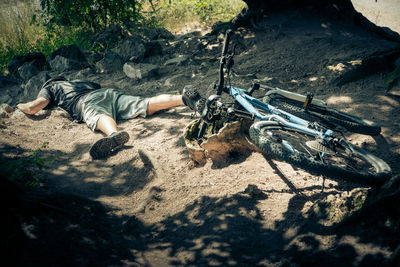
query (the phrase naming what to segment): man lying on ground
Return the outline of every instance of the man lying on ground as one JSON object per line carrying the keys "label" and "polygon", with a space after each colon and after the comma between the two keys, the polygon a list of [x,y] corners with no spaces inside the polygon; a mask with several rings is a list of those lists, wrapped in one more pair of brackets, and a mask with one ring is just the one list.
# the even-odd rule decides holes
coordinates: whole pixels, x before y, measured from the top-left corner
{"label": "man lying on ground", "polygon": [[79,122],[85,122],[92,131],[102,131],[106,136],[95,142],[91,147],[89,152],[93,159],[103,158],[124,145],[129,139],[129,134],[125,131],[118,131],[117,121],[131,119],[139,116],[144,117],[151,115],[158,111],[178,106],[185,105],[194,110],[202,110],[201,106],[204,106],[204,100],[193,86],[189,85],[184,87],[182,95],[178,95],[164,94],[148,98],[129,95],[112,88],[102,88],[99,84],[87,81],[83,81],[77,80],[69,81],[60,76],[49,80],[43,85],[36,99],[30,102],[17,104],[17,108],[27,114],[33,115],[45,108],[60,107],[68,112],[73,119]]}

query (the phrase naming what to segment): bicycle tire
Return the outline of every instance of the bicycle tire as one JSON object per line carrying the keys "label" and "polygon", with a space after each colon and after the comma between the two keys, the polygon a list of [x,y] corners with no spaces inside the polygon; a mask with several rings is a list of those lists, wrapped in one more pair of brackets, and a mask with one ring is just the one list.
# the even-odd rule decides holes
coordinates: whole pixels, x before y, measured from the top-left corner
{"label": "bicycle tire", "polygon": [[347,130],[351,132],[374,136],[379,135],[381,131],[381,127],[375,123],[371,121],[363,119],[345,112],[339,111],[332,108],[318,106],[311,104],[306,112],[302,107],[303,103],[293,100],[288,99],[283,97],[272,97],[268,96],[263,99],[263,101],[292,114],[299,117],[309,121],[316,121],[320,123],[325,124],[328,128],[333,126],[336,127],[336,130],[339,130],[338,126]]}
{"label": "bicycle tire", "polygon": [[[339,178],[346,178],[358,182],[375,185],[380,184],[387,180],[390,176],[391,170],[388,164],[371,153],[353,145],[349,144],[354,150],[352,155],[339,154],[338,152],[331,154],[326,153],[324,157],[325,162],[317,160],[305,147],[306,140],[315,140],[314,136],[299,130],[282,125],[278,122],[272,121],[260,121],[253,124],[249,130],[249,136],[251,141],[261,150],[276,159],[284,161],[317,175],[322,175]],[[288,141],[297,151],[290,151],[284,147],[282,139]],[[340,163],[336,158],[345,161]]]}

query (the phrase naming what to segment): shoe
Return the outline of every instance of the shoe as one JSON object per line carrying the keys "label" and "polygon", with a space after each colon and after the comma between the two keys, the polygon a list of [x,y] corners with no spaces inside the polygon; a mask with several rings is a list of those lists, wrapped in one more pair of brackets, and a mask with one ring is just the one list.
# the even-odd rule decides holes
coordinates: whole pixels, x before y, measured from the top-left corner
{"label": "shoe", "polygon": [[112,134],[97,141],[92,145],[89,152],[91,156],[93,159],[97,159],[105,157],[110,154],[117,149],[118,149],[128,142],[129,138],[129,134],[127,132],[123,131],[113,132]]}
{"label": "shoe", "polygon": [[183,90],[182,97],[182,99],[185,105],[189,107],[189,108],[198,112],[201,114],[205,106],[205,98],[201,97],[197,90],[195,89],[193,85],[186,85]]}

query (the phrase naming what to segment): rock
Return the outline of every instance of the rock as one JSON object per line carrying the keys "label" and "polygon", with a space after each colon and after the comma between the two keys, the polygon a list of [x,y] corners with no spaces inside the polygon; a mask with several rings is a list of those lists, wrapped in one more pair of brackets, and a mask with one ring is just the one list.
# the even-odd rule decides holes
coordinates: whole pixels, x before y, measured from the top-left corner
{"label": "rock", "polygon": [[251,195],[249,196],[253,196],[260,195],[262,192],[262,190],[258,188],[258,186],[257,185],[249,184],[245,190],[244,189],[244,193]]}
{"label": "rock", "polygon": [[146,52],[146,48],[144,43],[142,39],[136,36],[132,37],[130,37],[126,38],[119,43],[112,51],[118,54],[125,62],[128,61],[140,62],[144,59]]}
{"label": "rock", "polygon": [[49,63],[52,70],[56,71],[63,72],[71,70],[78,70],[82,68],[83,66],[81,62],[71,59],[58,55],[53,59],[49,61]]}
{"label": "rock", "polygon": [[101,44],[102,47],[108,47],[126,37],[125,31],[123,29],[120,24],[116,24],[111,26],[103,32],[100,33],[96,35],[91,39],[93,43],[96,43]]}
{"label": "rock", "polygon": [[172,40],[175,38],[173,34],[167,30],[166,29],[158,28],[145,28],[140,31],[142,35],[143,36],[149,40],[160,40],[158,39]]}
{"label": "rock", "polygon": [[31,78],[26,84],[24,90],[23,99],[26,101],[30,101],[36,97],[40,90],[42,86],[47,80],[51,78],[48,73],[47,71],[42,71],[37,75]]}
{"label": "rock", "polygon": [[233,25],[232,22],[223,22],[219,21],[212,25],[212,31],[208,34],[211,35],[217,35],[221,33],[225,33],[228,29],[231,29]]}
{"label": "rock", "polygon": [[27,81],[31,78],[39,73],[39,71],[35,65],[34,62],[26,62],[20,67],[18,69],[19,76],[26,82]]}
{"label": "rock", "polygon": [[317,218],[319,223],[325,226],[331,226],[342,221],[346,218],[362,208],[366,200],[368,193],[369,189],[365,188],[356,188],[350,191],[346,191],[340,194],[330,194],[326,197],[317,201],[311,206],[303,211],[302,212],[305,217],[308,218],[312,217]]}
{"label": "rock", "polygon": [[5,88],[9,86],[17,85],[18,83],[18,82],[8,77],[0,75],[0,91]]}
{"label": "rock", "polygon": [[23,89],[20,85],[16,84],[14,85],[6,87],[1,93],[0,96],[0,103],[6,103],[10,105],[13,105],[20,101],[19,100],[20,97],[23,93]]}
{"label": "rock", "polygon": [[123,69],[124,72],[129,78],[134,79],[141,79],[151,77],[157,74],[158,72],[158,66],[152,64],[148,64],[140,63],[136,64],[132,62],[128,62],[124,64]]}
{"label": "rock", "polygon": [[23,89],[20,85],[16,84],[18,85],[14,85],[9,87],[8,86],[6,91],[7,93],[12,99],[17,98],[23,93]]}
{"label": "rock", "polygon": [[158,55],[162,55],[163,51],[162,45],[160,41],[152,41],[145,44],[146,51],[144,56],[147,57],[155,56]]}
{"label": "rock", "polygon": [[88,76],[94,75],[95,72],[90,68],[86,68],[79,71],[80,72],[75,73],[74,78],[75,79],[84,80],[86,79],[87,81]]}
{"label": "rock", "polygon": [[0,105],[0,118],[7,118],[11,115],[10,114],[14,112],[14,109],[9,105],[5,103],[4,103]]}
{"label": "rock", "polygon": [[55,59],[58,55],[59,56],[78,62],[79,62],[83,65],[87,66],[87,60],[84,54],[77,45],[70,45],[68,46],[63,46],[58,49],[51,54],[50,57],[51,60]]}
{"label": "rock", "polygon": [[108,73],[121,71],[123,65],[123,61],[121,57],[116,53],[112,51],[109,51],[105,53],[104,58],[96,63],[96,68],[97,72],[104,73]]}
{"label": "rock", "polygon": [[176,57],[168,60],[164,63],[165,66],[172,65],[181,65],[188,61],[188,56],[182,55],[177,55]]}
{"label": "rock", "polygon": [[38,52],[31,52],[33,53],[29,53],[26,55],[15,55],[8,64],[7,67],[10,73],[14,75],[18,73],[18,69],[27,62],[32,62],[33,65],[39,70],[44,70],[47,65],[46,57],[42,53]]}
{"label": "rock", "polygon": [[95,51],[92,51],[88,50],[83,52],[86,58],[89,65],[90,66],[95,66],[97,62],[104,58],[102,54]]}
{"label": "rock", "polygon": [[172,33],[165,29],[161,28],[153,28],[143,27],[140,25],[136,24],[133,22],[128,22],[125,26],[132,31],[136,33],[139,33],[142,38],[149,41],[156,40],[164,39],[165,40],[171,40],[175,39],[175,37]]}
{"label": "rock", "polygon": [[7,94],[4,94],[0,96],[0,103],[3,103],[12,104],[12,100],[13,101],[11,97]]}

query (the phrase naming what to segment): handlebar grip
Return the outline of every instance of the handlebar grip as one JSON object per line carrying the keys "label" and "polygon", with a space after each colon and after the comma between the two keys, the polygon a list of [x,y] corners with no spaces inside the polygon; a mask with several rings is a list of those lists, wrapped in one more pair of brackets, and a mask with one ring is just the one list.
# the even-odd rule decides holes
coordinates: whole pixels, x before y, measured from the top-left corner
{"label": "handlebar grip", "polygon": [[226,35],[225,33],[225,38],[223,46],[222,55],[223,56],[224,56],[228,53],[227,52],[229,45],[230,38],[233,32],[232,30],[227,30]]}

